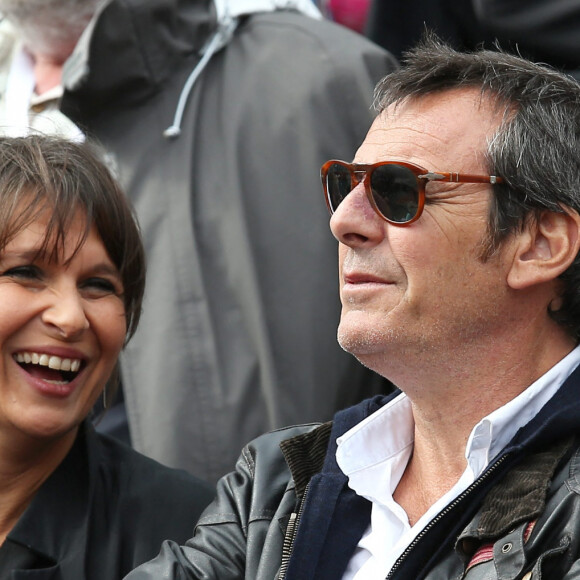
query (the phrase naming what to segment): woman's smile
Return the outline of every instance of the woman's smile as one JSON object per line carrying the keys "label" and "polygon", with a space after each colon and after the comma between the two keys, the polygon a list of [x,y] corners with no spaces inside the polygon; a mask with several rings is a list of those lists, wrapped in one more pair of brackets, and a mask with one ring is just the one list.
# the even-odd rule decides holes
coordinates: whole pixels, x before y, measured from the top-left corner
{"label": "woman's smile", "polygon": [[21,351],[13,355],[14,360],[31,379],[31,384],[41,392],[50,396],[64,397],[70,394],[80,382],[76,380],[82,374],[81,366],[85,367],[83,360],[72,355],[64,358],[48,352]]}
{"label": "woman's smile", "polygon": [[83,242],[84,216],[80,213],[56,252],[47,250],[53,240],[47,238],[46,225],[48,216],[46,211],[11,240],[0,254],[0,402],[0,438],[4,429],[15,429],[36,435],[55,435],[66,432],[75,427],[85,418],[99,396],[114,368],[126,334],[126,322],[121,278],[95,229],[91,229]]}

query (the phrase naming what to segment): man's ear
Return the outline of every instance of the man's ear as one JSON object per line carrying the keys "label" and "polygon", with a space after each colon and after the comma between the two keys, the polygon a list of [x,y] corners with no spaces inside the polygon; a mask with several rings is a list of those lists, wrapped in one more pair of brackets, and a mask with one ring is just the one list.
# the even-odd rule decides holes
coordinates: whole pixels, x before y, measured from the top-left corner
{"label": "man's ear", "polygon": [[531,219],[522,232],[516,235],[512,266],[508,274],[507,281],[509,286],[514,289],[524,289],[534,285],[554,280],[571,265],[580,249],[580,217],[578,213],[568,208],[564,214],[546,210],[542,212],[537,220]]}

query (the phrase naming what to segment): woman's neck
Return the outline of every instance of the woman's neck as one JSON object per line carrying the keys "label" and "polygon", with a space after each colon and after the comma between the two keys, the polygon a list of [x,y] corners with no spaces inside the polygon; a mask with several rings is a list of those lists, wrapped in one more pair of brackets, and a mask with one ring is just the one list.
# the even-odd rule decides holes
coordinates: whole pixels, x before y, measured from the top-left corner
{"label": "woman's neck", "polygon": [[78,429],[71,432],[58,439],[46,442],[22,438],[17,443],[13,440],[9,441],[0,433],[0,545],[24,512],[41,486],[55,470],[69,452],[74,442]]}

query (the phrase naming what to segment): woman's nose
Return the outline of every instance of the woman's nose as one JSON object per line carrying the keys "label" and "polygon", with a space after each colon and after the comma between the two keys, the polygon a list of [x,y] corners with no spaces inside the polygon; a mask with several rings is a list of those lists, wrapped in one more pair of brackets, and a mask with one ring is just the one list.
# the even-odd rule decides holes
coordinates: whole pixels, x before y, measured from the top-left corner
{"label": "woman's nose", "polygon": [[76,289],[64,291],[61,289],[51,291],[48,303],[42,314],[42,318],[44,323],[58,332],[58,335],[65,339],[69,340],[77,338],[83,332],[89,328],[89,323],[81,296]]}
{"label": "woman's nose", "polygon": [[357,186],[345,197],[331,217],[330,224],[331,231],[336,239],[343,244],[351,246],[359,245],[363,243],[372,243],[380,241],[385,236],[385,222],[376,213],[369,201],[363,182],[359,182]]}

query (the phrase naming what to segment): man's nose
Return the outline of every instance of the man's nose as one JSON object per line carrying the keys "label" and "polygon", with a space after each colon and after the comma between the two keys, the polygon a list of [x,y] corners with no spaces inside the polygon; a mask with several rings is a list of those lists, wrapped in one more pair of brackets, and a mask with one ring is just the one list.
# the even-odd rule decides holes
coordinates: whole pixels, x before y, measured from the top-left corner
{"label": "man's nose", "polygon": [[57,332],[60,337],[69,340],[77,338],[83,332],[89,328],[89,321],[86,315],[84,302],[76,289],[65,289],[62,288],[50,290],[45,309],[43,310],[42,317],[44,323]]}
{"label": "man's nose", "polygon": [[357,245],[366,241],[378,241],[384,236],[385,222],[375,212],[368,199],[363,182],[359,182],[349,194],[345,197],[331,217],[330,226],[332,233],[338,241],[347,245]]}

